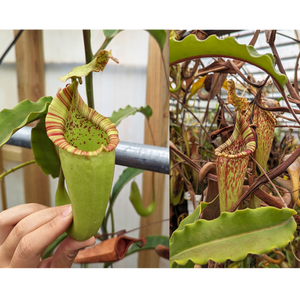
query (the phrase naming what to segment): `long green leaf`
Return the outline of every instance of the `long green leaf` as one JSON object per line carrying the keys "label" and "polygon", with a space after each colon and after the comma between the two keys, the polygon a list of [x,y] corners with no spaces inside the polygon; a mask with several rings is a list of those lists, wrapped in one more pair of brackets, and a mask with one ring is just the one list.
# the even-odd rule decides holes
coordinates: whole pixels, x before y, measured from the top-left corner
{"label": "long green leaf", "polygon": [[231,213],[225,212],[221,214],[219,218],[209,221],[202,219],[190,224],[185,225],[184,229],[174,232],[172,238],[172,244],[170,244],[170,264],[171,268],[175,264],[184,265],[190,260],[197,264],[206,264],[209,259],[219,263],[225,262],[228,258],[233,261],[238,261],[244,259],[248,253],[257,254],[262,254],[270,251],[274,248],[280,248],[285,246],[294,238],[293,234],[296,229],[296,222],[292,216],[297,213],[294,210],[285,208],[279,209],[272,207],[264,207],[255,209],[247,209]]}
{"label": "long green leaf", "polygon": [[42,97],[36,102],[32,102],[28,99],[21,102],[12,109],[3,109],[0,113],[0,147],[7,142],[12,135],[18,130],[29,123],[39,119],[43,115],[47,113],[48,107],[51,101],[52,101],[52,97]]}
{"label": "long green leaf", "polygon": [[120,176],[116,183],[114,185],[111,196],[111,206],[124,186],[126,184],[132,179],[144,171],[144,170],[132,168],[128,167],[129,168],[126,168]]}
{"label": "long green leaf", "polygon": [[55,146],[48,136],[47,136],[45,124],[45,119],[46,115],[43,115],[40,120],[36,127],[32,129],[31,136],[31,143],[33,152],[37,165],[41,167],[42,171],[47,175],[51,174],[52,177],[55,178],[59,176],[60,168],[60,160],[56,151]]}
{"label": "long green leaf", "polygon": [[127,105],[124,109],[120,109],[116,112],[115,110],[110,118],[109,116],[110,121],[116,124],[117,127],[121,122],[122,120],[131,115],[135,115],[136,112],[140,112],[143,113],[148,120],[152,114],[152,110],[150,106],[148,105],[144,106],[146,107],[135,108],[137,107],[132,107],[129,105]]}

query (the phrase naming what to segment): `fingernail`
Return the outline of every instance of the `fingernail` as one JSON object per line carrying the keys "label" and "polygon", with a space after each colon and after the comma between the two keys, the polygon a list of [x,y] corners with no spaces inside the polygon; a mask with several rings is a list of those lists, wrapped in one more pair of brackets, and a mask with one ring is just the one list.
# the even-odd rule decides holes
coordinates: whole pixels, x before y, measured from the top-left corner
{"label": "fingernail", "polygon": [[67,216],[70,215],[71,211],[72,213],[72,207],[70,203],[69,206],[64,210],[62,214],[63,216]]}

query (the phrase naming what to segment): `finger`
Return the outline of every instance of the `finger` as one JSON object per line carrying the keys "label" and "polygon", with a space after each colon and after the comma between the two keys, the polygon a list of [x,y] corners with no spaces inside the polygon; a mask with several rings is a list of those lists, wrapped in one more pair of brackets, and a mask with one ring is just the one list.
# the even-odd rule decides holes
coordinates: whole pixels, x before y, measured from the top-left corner
{"label": "finger", "polygon": [[5,241],[2,246],[1,253],[2,257],[10,261],[17,247],[24,236],[40,227],[49,222],[62,213],[69,205],[65,206],[62,206],[49,208],[34,212],[26,217],[19,221],[17,225],[13,228]]}
{"label": "finger", "polygon": [[11,231],[18,222],[29,215],[40,210],[47,208],[46,206],[40,204],[34,203],[29,203],[25,204],[19,205],[9,209],[5,210],[0,213],[0,245],[2,245]]}
{"label": "finger", "polygon": [[[71,205],[66,205],[68,206],[64,206],[65,210],[59,214],[53,219],[31,232],[27,234],[22,238],[15,251],[10,264],[11,267],[25,268],[32,267],[38,267],[40,260],[41,253],[46,249],[46,247],[59,237],[68,228],[72,221],[72,209]],[[56,207],[61,209],[63,207]]]}
{"label": "finger", "polygon": [[72,265],[79,250],[80,250],[86,247],[91,246],[95,244],[95,238],[93,237],[87,240],[83,241],[77,241],[71,238],[72,237],[67,237],[59,246],[58,248],[54,254],[51,264],[51,268],[70,268]]}
{"label": "finger", "polygon": [[39,263],[38,268],[50,268],[52,261],[53,257],[49,257],[43,260]]}

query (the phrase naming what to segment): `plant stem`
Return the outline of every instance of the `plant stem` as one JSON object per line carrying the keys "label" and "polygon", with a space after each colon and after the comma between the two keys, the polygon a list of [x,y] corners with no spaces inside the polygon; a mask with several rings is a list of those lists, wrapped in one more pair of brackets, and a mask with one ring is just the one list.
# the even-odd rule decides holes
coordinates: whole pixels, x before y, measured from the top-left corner
{"label": "plant stem", "polygon": [[266,173],[259,163],[253,158],[254,157],[250,155],[251,159],[255,162],[264,174],[265,175],[272,186],[274,190],[275,190],[281,201],[284,205],[286,208],[287,206],[285,202],[277,189]]}
{"label": "plant stem", "polygon": [[13,172],[28,165],[35,163],[35,160],[30,160],[30,161],[23,163],[5,172],[0,175],[0,180],[1,180],[8,175]]}
{"label": "plant stem", "polygon": [[[115,230],[114,221],[114,217],[113,210],[111,210],[111,215],[110,213],[111,217],[111,222],[112,232],[116,231]],[[114,237],[114,235],[111,236]]]}
{"label": "plant stem", "polygon": [[[2,207],[2,211],[6,210],[7,208],[7,203],[6,190],[5,181],[3,180],[2,179],[0,183],[1,187],[1,191]],[[0,170],[2,171],[4,169],[3,164],[3,158],[2,151],[4,150],[0,149]]]}
{"label": "plant stem", "polygon": [[[85,51],[86,64],[90,63],[93,59],[93,55],[91,47],[91,34],[90,30],[83,30],[84,45]],[[93,86],[93,73],[91,72],[85,77],[86,85],[86,89],[88,105],[89,107],[94,108]]]}
{"label": "plant stem", "polygon": [[110,196],[108,208],[104,218],[101,226],[103,235],[103,239],[106,240],[107,238],[106,233],[107,235],[107,224],[109,216],[112,210],[111,198]]}
{"label": "plant stem", "polygon": [[1,191],[2,207],[2,211],[6,210],[7,208],[7,204],[6,189],[4,180],[1,180]]}
{"label": "plant stem", "polygon": [[178,99],[176,99],[189,113],[193,115],[193,116],[197,121],[199,123],[201,127],[204,131],[209,139],[211,140],[211,138],[209,134],[206,130],[202,123],[201,122],[191,110],[187,107],[185,106],[187,105],[183,104],[183,102]]}

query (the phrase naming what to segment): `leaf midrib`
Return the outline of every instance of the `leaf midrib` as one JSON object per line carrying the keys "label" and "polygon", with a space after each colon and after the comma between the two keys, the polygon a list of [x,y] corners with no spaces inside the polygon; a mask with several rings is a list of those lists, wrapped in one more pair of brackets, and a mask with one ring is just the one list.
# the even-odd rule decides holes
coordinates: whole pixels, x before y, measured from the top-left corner
{"label": "leaf midrib", "polygon": [[211,245],[215,243],[221,242],[223,240],[229,240],[234,238],[238,238],[240,236],[244,236],[261,231],[266,230],[266,231],[272,228],[272,229],[283,225],[288,222],[289,222],[292,217],[292,215],[290,218],[282,223],[278,224],[274,226],[269,227],[244,233],[238,234],[231,236],[213,240],[204,244],[197,245],[184,250],[180,252],[179,252],[170,258],[170,261],[172,257],[172,260],[175,261],[174,257],[178,256],[179,254],[181,255],[186,252],[188,252],[199,247],[201,247],[204,245]]}

